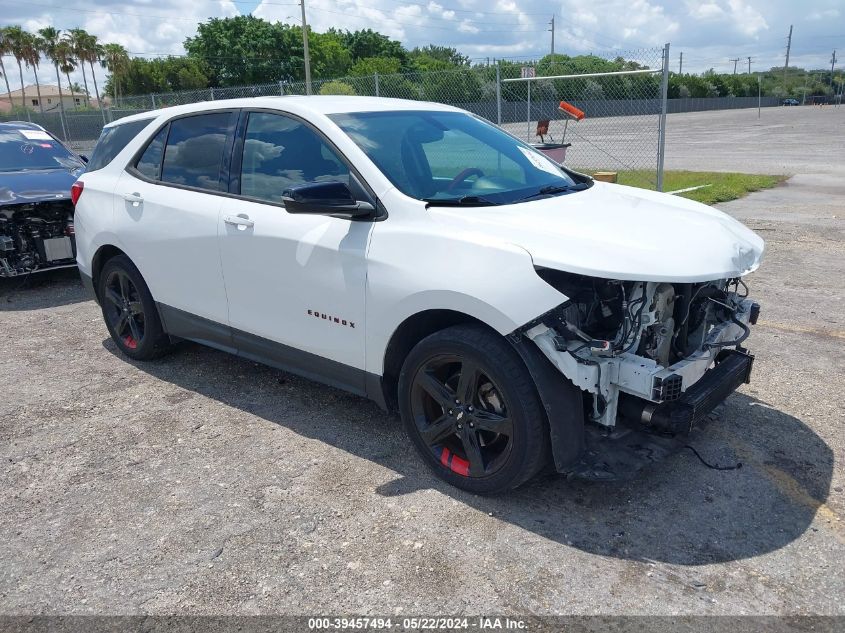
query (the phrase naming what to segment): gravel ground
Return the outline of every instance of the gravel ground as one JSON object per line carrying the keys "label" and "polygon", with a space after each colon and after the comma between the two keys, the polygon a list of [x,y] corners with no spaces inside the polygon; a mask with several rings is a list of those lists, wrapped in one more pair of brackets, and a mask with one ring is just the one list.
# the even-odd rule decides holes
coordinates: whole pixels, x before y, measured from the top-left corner
{"label": "gravel ground", "polygon": [[723,206],[768,239],[767,261],[749,280],[764,312],[749,344],[757,355],[754,380],[726,401],[718,420],[693,435],[691,442],[710,462],[744,464],[738,471],[709,471],[688,450],[652,467],[631,483],[594,484],[548,477],[500,498],[479,498],[435,481],[418,460],[395,419],[365,400],[193,344],[157,362],[136,364],[116,354],[95,304],[85,299],[74,270],[36,276],[24,290],[0,283],[0,372],[4,385],[0,408],[0,612],[7,614],[188,614],[324,613],[427,614],[845,614],[845,501],[843,497],[845,330],[845,189],[842,136],[845,108],[766,109],[761,123],[752,111],[670,115],[668,167],[799,174],[785,185]]}

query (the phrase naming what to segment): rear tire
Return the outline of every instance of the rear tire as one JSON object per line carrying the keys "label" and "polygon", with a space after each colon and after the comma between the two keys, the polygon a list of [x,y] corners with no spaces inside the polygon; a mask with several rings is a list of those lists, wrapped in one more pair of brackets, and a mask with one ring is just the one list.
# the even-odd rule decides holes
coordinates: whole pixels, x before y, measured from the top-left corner
{"label": "rear tire", "polygon": [[171,346],[169,338],[163,329],[156,305],[142,276],[129,258],[124,255],[117,255],[106,262],[99,276],[97,291],[105,323],[113,340],[122,353],[135,360],[151,360],[167,352]]}
{"label": "rear tire", "polygon": [[550,447],[547,421],[534,381],[521,358],[503,337],[480,325],[459,325],[436,332],[417,344],[405,360],[398,380],[398,398],[401,416],[407,433],[424,460],[439,477],[454,486],[478,494],[495,494],[515,488],[540,472],[550,462]]}

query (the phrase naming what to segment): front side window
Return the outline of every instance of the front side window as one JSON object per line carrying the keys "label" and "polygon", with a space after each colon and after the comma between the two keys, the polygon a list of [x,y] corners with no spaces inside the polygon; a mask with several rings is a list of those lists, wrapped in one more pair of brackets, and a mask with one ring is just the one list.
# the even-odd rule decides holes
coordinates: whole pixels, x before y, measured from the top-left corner
{"label": "front side window", "polygon": [[216,191],[226,190],[226,186],[222,180],[222,170],[226,141],[233,118],[233,112],[216,112],[176,119],[171,122],[161,172],[161,181],[186,186]]}
{"label": "front side window", "polygon": [[466,113],[433,111],[384,111],[330,115],[334,122],[356,143],[395,186],[406,195],[433,203],[468,202],[481,201],[486,204],[506,204],[540,195],[548,195],[581,188],[563,169],[542,154],[491,124]]}
{"label": "front side window", "polygon": [[341,182],[349,186],[349,170],[333,149],[314,131],[298,120],[279,114],[255,112],[249,114],[244,142],[241,172],[241,195],[280,204],[283,192],[291,186],[315,182]]}

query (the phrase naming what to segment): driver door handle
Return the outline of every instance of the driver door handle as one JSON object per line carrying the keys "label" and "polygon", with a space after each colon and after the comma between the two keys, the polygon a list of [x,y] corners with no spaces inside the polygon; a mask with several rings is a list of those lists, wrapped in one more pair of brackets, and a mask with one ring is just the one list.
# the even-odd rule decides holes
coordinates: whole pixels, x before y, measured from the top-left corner
{"label": "driver door handle", "polygon": [[238,215],[236,216],[228,215],[224,217],[224,223],[236,226],[241,230],[247,228],[254,226],[255,222],[244,215]]}

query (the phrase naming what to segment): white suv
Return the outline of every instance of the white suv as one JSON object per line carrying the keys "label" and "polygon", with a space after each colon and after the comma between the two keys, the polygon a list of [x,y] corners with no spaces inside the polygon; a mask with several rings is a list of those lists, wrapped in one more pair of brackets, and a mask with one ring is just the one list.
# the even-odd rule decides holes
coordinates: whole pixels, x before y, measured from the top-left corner
{"label": "white suv", "polygon": [[741,277],[757,268],[764,248],[761,238],[720,211],[678,197],[598,182],[562,167],[485,120],[450,106],[401,100],[334,96],[239,99],[169,108],[116,121],[105,128],[88,170],[74,186],[78,264],[84,280],[94,290],[113,341],[129,357],[143,361],[159,355],[180,339],[192,340],[369,397],[385,408],[397,407],[409,435],[425,461],[447,482],[477,493],[496,493],[522,484],[550,464],[559,472],[595,478],[623,477],[641,466],[644,441],[668,451],[666,436],[680,437],[749,376],[752,358],[741,346],[760,308],[748,298]]}

